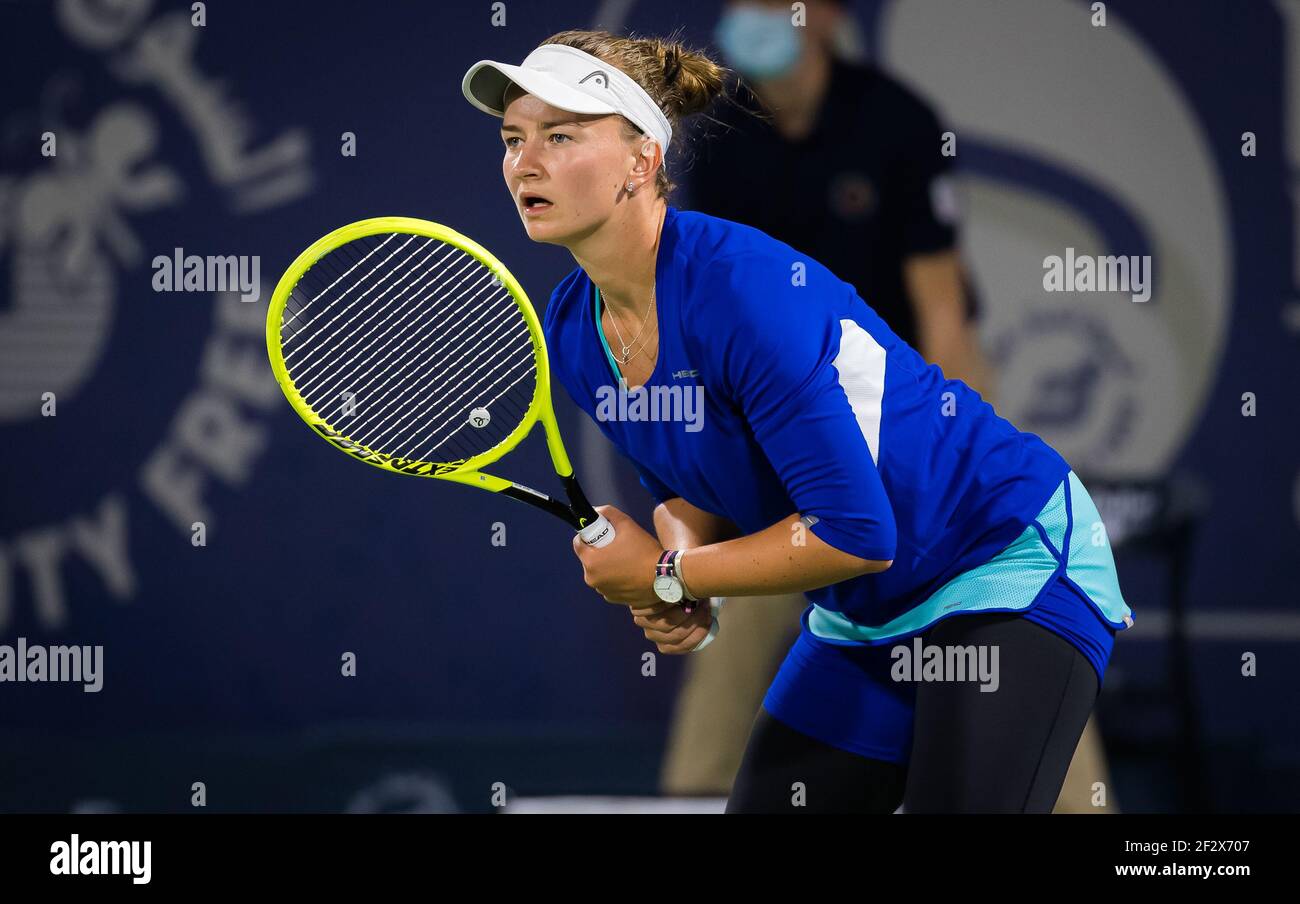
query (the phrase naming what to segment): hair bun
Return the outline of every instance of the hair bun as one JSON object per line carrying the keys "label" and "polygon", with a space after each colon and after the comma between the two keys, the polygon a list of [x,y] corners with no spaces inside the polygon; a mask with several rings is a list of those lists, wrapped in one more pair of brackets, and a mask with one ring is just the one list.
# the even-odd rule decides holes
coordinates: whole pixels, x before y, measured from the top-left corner
{"label": "hair bun", "polygon": [[664,71],[664,77],[665,81],[669,86],[673,85],[681,69],[681,53],[679,45],[673,44],[669,45],[665,54]]}

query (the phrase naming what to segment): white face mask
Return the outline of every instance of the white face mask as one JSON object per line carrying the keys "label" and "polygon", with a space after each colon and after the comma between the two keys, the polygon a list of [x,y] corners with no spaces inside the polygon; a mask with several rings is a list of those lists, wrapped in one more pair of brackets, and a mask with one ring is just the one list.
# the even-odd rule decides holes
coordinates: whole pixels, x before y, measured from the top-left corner
{"label": "white face mask", "polygon": [[738,5],[725,10],[716,27],[714,37],[730,65],[746,77],[764,79],[780,77],[792,69],[799,58],[802,48],[802,39],[798,29],[792,24],[788,10],[778,8],[773,10],[747,5]]}

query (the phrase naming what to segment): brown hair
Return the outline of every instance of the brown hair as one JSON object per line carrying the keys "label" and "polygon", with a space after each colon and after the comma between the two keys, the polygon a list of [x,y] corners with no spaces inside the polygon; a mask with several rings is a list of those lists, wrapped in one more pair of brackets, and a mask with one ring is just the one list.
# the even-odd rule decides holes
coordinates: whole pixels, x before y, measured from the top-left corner
{"label": "brown hair", "polygon": [[[551,36],[543,44],[561,44],[584,51],[621,70],[637,82],[658,105],[671,124],[675,138],[679,133],[679,126],[685,118],[708,109],[718,97],[724,94],[727,70],[704,53],[687,47],[673,35],[663,39],[616,35],[606,31],[566,30]],[[667,197],[677,186],[668,178],[666,158],[656,174],[656,188],[660,196]],[[639,128],[624,118],[628,139],[635,139],[643,134]],[[664,148],[665,159],[669,149]]]}

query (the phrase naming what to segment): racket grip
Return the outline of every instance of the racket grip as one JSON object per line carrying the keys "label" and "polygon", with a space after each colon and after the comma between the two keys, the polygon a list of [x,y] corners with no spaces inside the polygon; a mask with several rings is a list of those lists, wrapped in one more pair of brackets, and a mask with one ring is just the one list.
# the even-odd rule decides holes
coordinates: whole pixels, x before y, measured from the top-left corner
{"label": "racket grip", "polygon": [[596,548],[604,547],[613,541],[616,535],[613,527],[609,520],[603,515],[598,515],[596,520],[579,530],[579,535],[586,545]]}

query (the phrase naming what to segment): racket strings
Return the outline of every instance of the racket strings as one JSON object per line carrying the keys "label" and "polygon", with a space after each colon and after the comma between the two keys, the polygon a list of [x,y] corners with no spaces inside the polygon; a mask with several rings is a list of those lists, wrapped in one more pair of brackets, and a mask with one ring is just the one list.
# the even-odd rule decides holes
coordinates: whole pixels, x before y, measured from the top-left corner
{"label": "racket strings", "polygon": [[520,306],[490,268],[462,249],[430,237],[394,234],[353,240],[323,255],[299,280],[286,301],[280,329],[286,370],[303,400],[356,443],[394,458],[441,463],[460,462],[486,451],[506,439],[526,417],[536,388],[537,352]]}
{"label": "racket strings", "polygon": [[306,309],[334,286],[338,282],[350,275],[352,269],[364,262],[368,259],[370,255],[380,250],[396,236],[390,235],[360,261],[346,272],[339,275],[334,282],[327,286],[315,297],[300,305],[290,318],[282,323],[282,329],[295,321]]}
{"label": "racket strings", "polygon": [[[400,426],[415,427],[420,423],[414,416],[413,411],[409,409],[409,402],[419,402],[426,409],[431,405],[446,400],[445,393],[442,397],[426,394],[421,398],[417,399],[409,398],[410,391],[420,392],[421,387],[417,386],[413,390],[409,387],[405,391],[408,397],[400,400],[408,405],[406,416],[402,417]],[[372,442],[382,446],[393,446],[399,435],[390,430],[385,435],[375,436]],[[446,345],[435,347],[434,343],[429,343],[424,346],[424,350],[434,352],[438,355],[443,356],[448,352]],[[380,405],[371,404],[367,407],[371,411],[386,410],[387,404],[395,399],[379,399]],[[490,277],[490,272],[484,268],[480,279],[471,284],[471,288],[476,288],[476,283],[483,283]],[[415,457],[418,453],[408,449],[402,449],[395,452],[402,457]],[[507,299],[502,299],[507,302],[506,308],[511,312],[516,320],[518,316],[518,309]],[[415,359],[407,364],[404,370],[418,370],[419,359]],[[392,426],[392,416],[380,420],[387,426]],[[433,372],[433,367],[426,367],[420,376],[428,375]],[[460,298],[454,298],[448,301],[463,304],[464,300],[462,295]],[[356,430],[358,425],[353,423],[349,428]],[[363,385],[360,390],[363,394],[367,392]],[[455,363],[460,359],[452,358],[450,363]],[[462,368],[456,368],[454,372],[459,373]],[[483,287],[477,286],[478,290]]]}
{"label": "racket strings", "polygon": [[[532,352],[530,339],[526,348],[516,346],[510,350],[515,356],[501,359],[488,373],[473,376],[475,381],[466,386],[464,379],[451,390],[464,386],[459,393],[445,402],[437,403],[444,409],[455,409],[435,426],[415,439],[411,439],[412,431],[403,431],[392,441],[394,448],[410,449],[409,453],[399,457],[427,459],[417,454],[420,449],[439,449],[448,437],[443,437],[430,444],[431,438],[449,424],[459,419],[461,424],[451,433],[456,434],[469,425],[469,421],[460,417],[456,405],[468,402],[477,402],[472,407],[485,407],[518,382],[535,372],[535,364],[529,361],[526,368],[519,372],[522,359],[519,353]],[[482,397],[503,381],[514,377],[499,394],[483,402]],[[416,433],[437,419],[433,416],[416,429]],[[480,382],[490,376],[494,378],[486,383]],[[386,436],[384,442],[391,442]]]}
{"label": "racket strings", "polygon": [[[436,306],[428,315],[434,317],[446,317],[448,311],[463,309],[461,316],[446,320],[442,335],[448,341],[459,337],[460,333],[448,336],[447,332],[453,327],[467,320],[472,313],[476,316],[482,315],[483,309],[470,307],[471,303],[488,287],[490,274],[482,272],[459,293],[448,298],[440,307]],[[372,373],[383,374],[379,366],[390,364],[393,353],[415,342],[410,350],[414,353],[424,353],[432,350],[432,342],[421,348],[418,343],[426,338],[415,329],[408,329],[404,339],[399,332],[397,345],[382,354],[378,360],[374,360],[374,353],[370,356],[373,366],[369,368]],[[414,369],[417,360],[413,359],[388,375],[384,382],[390,382],[408,369]],[[508,303],[501,312],[502,316],[516,319],[516,312],[512,310],[514,304]],[[437,350],[437,354],[445,356],[448,351],[445,345]],[[465,292],[471,292],[467,299]],[[340,379],[349,379],[348,375]]]}
{"label": "racket strings", "polygon": [[[439,365],[448,376],[458,373],[465,369],[465,364],[452,368],[466,355],[466,351],[449,358],[450,353],[462,350],[463,344],[449,349],[446,343],[467,334],[475,338],[476,348],[481,351],[485,343],[493,337],[502,327],[519,321],[517,308],[506,294],[497,316],[498,326],[491,332],[484,335],[481,331],[486,327],[482,320],[467,323],[454,333],[449,332],[449,327],[467,319],[471,310],[480,318],[484,312],[484,308],[472,309],[468,307],[463,315],[448,322],[440,335],[434,339],[442,339],[442,344],[433,341],[413,353],[420,354],[423,358],[412,357],[406,364],[397,366],[397,370],[391,370],[378,387],[367,384],[353,388],[370,396],[387,384],[397,381],[398,395],[403,396],[413,391],[418,394],[420,387],[413,384],[403,389],[399,378],[410,375],[406,371],[419,369],[419,363],[435,358],[439,359]],[[463,294],[449,299],[435,314],[440,314],[454,304],[459,309],[467,304]],[[474,294],[480,294],[486,286],[491,273],[480,267],[483,271],[470,287],[473,288],[480,283]],[[419,399],[401,398],[402,403],[418,402],[426,407],[438,400],[430,395]],[[371,412],[385,409],[399,398],[385,397],[380,400],[383,406],[370,406]],[[354,371],[339,377],[344,386],[355,377]],[[433,373],[435,368],[431,364],[416,379],[423,379]],[[364,418],[351,426],[356,430],[373,418]],[[377,442],[389,443],[393,437],[386,435],[376,438]],[[300,390],[310,403],[311,399],[303,386]],[[423,385],[427,387],[433,384],[431,380]],[[328,397],[334,394],[327,391],[323,394]],[[415,408],[408,408],[408,414],[414,412]],[[386,371],[374,370],[380,375]],[[411,338],[418,334],[411,331]],[[472,326],[477,332],[470,332]]]}
{"label": "racket strings", "polygon": [[[502,327],[508,324],[509,320],[503,320],[490,333],[474,334],[473,347],[463,351],[456,357],[427,369],[414,379],[426,381],[416,387],[413,383],[414,395],[407,397],[408,390],[401,390],[398,396],[387,401],[406,405],[406,415],[391,427],[397,427],[403,422],[413,420],[412,415],[417,411],[444,403],[448,393],[461,386],[467,377],[475,374],[476,359],[462,360],[473,351],[480,351],[502,332]],[[389,433],[383,433],[383,442],[390,442],[395,438]],[[524,350],[516,345],[506,351],[515,352]],[[531,348],[531,340],[526,336],[522,338]],[[457,379],[457,383],[450,383],[452,379]]]}
{"label": "racket strings", "polygon": [[[434,292],[443,291],[443,283],[430,289],[430,284],[438,277],[435,272],[418,291],[411,295],[394,310],[388,311],[381,305],[371,305],[374,309],[357,329],[383,316],[371,329],[360,335],[352,337],[354,344],[363,341],[376,331],[380,331],[378,336],[338,366],[343,369],[355,363],[354,371],[368,365],[368,360],[357,361],[365,351],[371,351],[370,357],[389,346],[384,344],[377,349],[373,348],[374,344],[381,341],[397,332],[400,337],[401,322],[399,316],[405,313],[419,313],[419,303],[411,310],[409,305],[418,298],[421,303],[429,296],[422,298],[419,292],[428,290]],[[307,392],[329,369],[322,369],[315,378],[307,376],[315,369],[315,364],[308,364],[299,372],[304,381],[299,391]],[[331,350],[331,354],[337,350],[349,338],[342,335],[339,341]],[[412,289],[413,284],[394,298],[399,298]],[[469,269],[475,262],[471,260],[460,269]],[[364,308],[354,315],[349,322],[353,321],[364,312]],[[385,357],[391,356],[397,349],[389,348]],[[333,361],[332,356],[328,355],[319,360]],[[340,372],[339,379],[347,379]]]}
{"label": "racket strings", "polygon": [[[295,336],[304,331],[304,326],[309,326],[313,323],[303,319],[303,311],[307,305],[319,300],[328,291],[337,286],[340,281],[356,271],[360,265],[371,258],[375,253],[392,239],[391,236],[373,248],[367,249],[366,253],[358,259],[354,253],[351,257],[347,257],[346,246],[341,250],[346,251],[344,255],[347,259],[345,263],[346,269],[341,271],[331,262],[327,262],[326,269],[331,271],[333,277],[323,289],[305,301],[300,300],[303,294],[299,286],[296,286],[289,299],[293,303],[285,305],[290,315],[283,324],[284,328],[293,330],[291,337]],[[525,416],[526,404],[523,399],[516,401],[505,394],[534,368],[529,368],[525,373],[520,375],[494,396],[486,404],[491,404],[496,401],[500,401],[504,410],[509,415],[508,422],[515,425]],[[469,457],[481,450],[458,440],[455,435],[460,429],[456,429],[450,434],[439,438],[434,444],[435,448],[447,442],[453,442],[458,445],[464,457]],[[359,393],[364,396],[368,391],[369,383],[363,383],[359,388]],[[326,312],[336,304],[339,299],[333,299],[326,302]],[[344,292],[340,293],[340,297],[345,297],[357,285],[353,285],[345,288]],[[333,324],[341,317],[342,311],[334,316],[326,326]],[[390,262],[397,252],[395,252],[379,262],[383,264]],[[478,261],[464,254],[468,262],[465,266],[468,266]],[[361,278],[374,275],[376,268],[370,270],[363,274]],[[341,328],[336,328],[333,335],[336,336],[341,335]],[[355,321],[357,315],[353,315],[345,324]],[[414,418],[404,418],[413,424],[417,423]],[[321,315],[319,313],[313,321],[318,324]],[[375,315],[373,314],[363,322],[369,322]],[[418,263],[428,259],[427,253]],[[417,453],[407,453],[406,457],[412,457]],[[389,417],[384,419],[385,424],[393,419]],[[391,356],[391,351],[382,357],[387,358]],[[352,358],[353,362],[358,356],[353,354]],[[351,429],[355,430],[357,425],[353,424]],[[378,296],[382,299],[386,292]],[[391,382],[391,376],[385,382]],[[444,419],[442,426],[449,419]],[[413,253],[410,259],[414,259]],[[462,391],[461,397],[465,396]],[[392,331],[388,329],[385,333]],[[326,341],[331,337],[327,336]],[[327,398],[330,393],[326,393]],[[403,250],[399,247],[398,251]],[[300,394],[308,395],[301,392]]]}
{"label": "racket strings", "polygon": [[[333,280],[305,303],[303,310],[315,304],[343,280],[349,280],[344,289],[326,303],[323,309],[318,308],[317,313],[301,324],[302,328],[296,335],[306,335],[307,339],[298,347],[285,350],[286,361],[303,353],[313,337],[319,336],[324,332],[318,324],[323,317],[328,315],[330,309],[342,301],[353,291],[363,285],[366,280],[373,277],[380,282],[394,273],[388,262],[414,240],[416,236],[410,236],[401,246],[389,252],[387,256],[371,265],[369,269],[358,277],[350,279],[352,273],[385,245],[387,241],[368,252],[360,261],[350,262],[350,267],[341,273],[335,270]],[[323,326],[327,327],[340,315],[336,315]],[[366,293],[374,290],[373,285]]]}
{"label": "racket strings", "polygon": [[[390,267],[375,278],[375,283],[363,292],[358,294],[322,326],[316,328],[315,323],[305,326],[303,332],[310,333],[304,340],[285,354],[286,363],[292,363],[299,368],[309,368],[308,362],[314,357],[321,356],[328,359],[337,346],[329,346],[329,340],[351,334],[354,319],[367,309],[382,310],[384,305],[379,305],[389,293],[402,284],[401,267],[409,265],[415,254],[409,256],[397,264],[389,265],[389,261],[406,247],[409,241],[375,266]],[[332,331],[330,327],[351,310],[355,310],[353,316]],[[326,310],[316,317],[316,322],[341,300],[342,296],[330,302]],[[389,286],[372,298],[368,298],[386,282],[390,282]],[[349,287],[343,295],[361,283],[357,282]],[[365,274],[362,279],[370,277],[375,271]],[[331,261],[330,270],[338,271]],[[412,288],[409,284],[401,295]],[[423,260],[431,256],[430,251]],[[337,284],[337,278],[331,285]]]}

